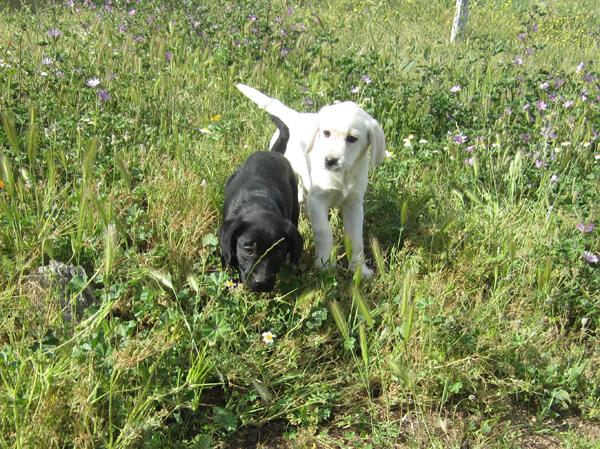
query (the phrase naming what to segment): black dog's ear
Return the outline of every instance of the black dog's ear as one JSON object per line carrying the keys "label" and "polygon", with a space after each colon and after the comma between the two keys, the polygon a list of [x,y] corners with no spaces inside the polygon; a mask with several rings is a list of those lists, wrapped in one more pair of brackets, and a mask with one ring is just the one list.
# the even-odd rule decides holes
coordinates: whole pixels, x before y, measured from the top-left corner
{"label": "black dog's ear", "polygon": [[221,249],[221,255],[222,263],[226,266],[230,266],[236,268],[238,267],[238,263],[236,255],[236,251],[237,239],[242,229],[243,223],[242,218],[236,218],[234,219],[226,220],[220,230],[219,235],[219,241]]}
{"label": "black dog's ear", "polygon": [[288,225],[286,233],[289,252],[291,256],[291,260],[294,264],[298,264],[303,248],[303,239],[296,227],[291,221],[287,221]]}

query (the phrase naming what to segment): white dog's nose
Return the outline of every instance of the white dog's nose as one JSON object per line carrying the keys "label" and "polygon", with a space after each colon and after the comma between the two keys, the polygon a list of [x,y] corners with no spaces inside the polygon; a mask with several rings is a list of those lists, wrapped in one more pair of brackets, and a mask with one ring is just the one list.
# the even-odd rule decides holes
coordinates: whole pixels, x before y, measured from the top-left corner
{"label": "white dog's nose", "polygon": [[325,166],[327,169],[331,169],[335,168],[338,164],[340,159],[331,157],[326,157],[325,160]]}

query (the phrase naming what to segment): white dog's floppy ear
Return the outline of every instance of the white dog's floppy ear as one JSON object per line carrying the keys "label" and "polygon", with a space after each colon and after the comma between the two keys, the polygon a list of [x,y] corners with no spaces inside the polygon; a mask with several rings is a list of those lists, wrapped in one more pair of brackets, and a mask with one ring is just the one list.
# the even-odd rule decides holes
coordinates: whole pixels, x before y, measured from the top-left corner
{"label": "white dog's floppy ear", "polygon": [[305,153],[310,153],[310,152],[313,148],[315,140],[316,139],[320,129],[319,122],[315,123],[314,127],[306,144],[305,150]]}
{"label": "white dog's floppy ear", "polygon": [[370,167],[373,168],[383,162],[385,158],[386,143],[382,128],[379,124],[376,119],[371,119],[371,122],[369,124],[368,133],[369,141],[371,146],[370,161]]}

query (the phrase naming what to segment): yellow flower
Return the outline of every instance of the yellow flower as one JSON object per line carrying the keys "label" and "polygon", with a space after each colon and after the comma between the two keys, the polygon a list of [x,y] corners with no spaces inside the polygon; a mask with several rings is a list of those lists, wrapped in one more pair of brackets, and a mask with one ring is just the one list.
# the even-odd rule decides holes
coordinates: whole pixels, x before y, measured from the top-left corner
{"label": "yellow flower", "polygon": [[216,122],[221,120],[221,115],[219,114],[218,114],[211,116],[210,119],[211,122]]}
{"label": "yellow flower", "polygon": [[0,179],[0,190],[4,189],[5,185],[3,181]]}

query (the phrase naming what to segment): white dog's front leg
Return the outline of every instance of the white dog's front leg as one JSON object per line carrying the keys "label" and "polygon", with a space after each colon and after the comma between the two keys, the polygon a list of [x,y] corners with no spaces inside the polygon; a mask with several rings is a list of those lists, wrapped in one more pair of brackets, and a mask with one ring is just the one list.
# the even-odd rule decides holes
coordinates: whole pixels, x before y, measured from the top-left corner
{"label": "white dog's front leg", "polygon": [[366,264],[364,258],[363,228],[364,214],[363,204],[360,199],[352,198],[343,203],[342,210],[344,229],[350,240],[352,253],[351,259],[348,266],[352,270],[359,266],[361,267],[363,278],[368,278],[373,275],[373,271]]}
{"label": "white dog's front leg", "polygon": [[313,231],[315,243],[315,265],[318,269],[322,269],[328,267],[333,245],[333,236],[328,219],[328,215],[329,205],[318,197],[309,194],[307,198],[307,206],[309,218]]}

